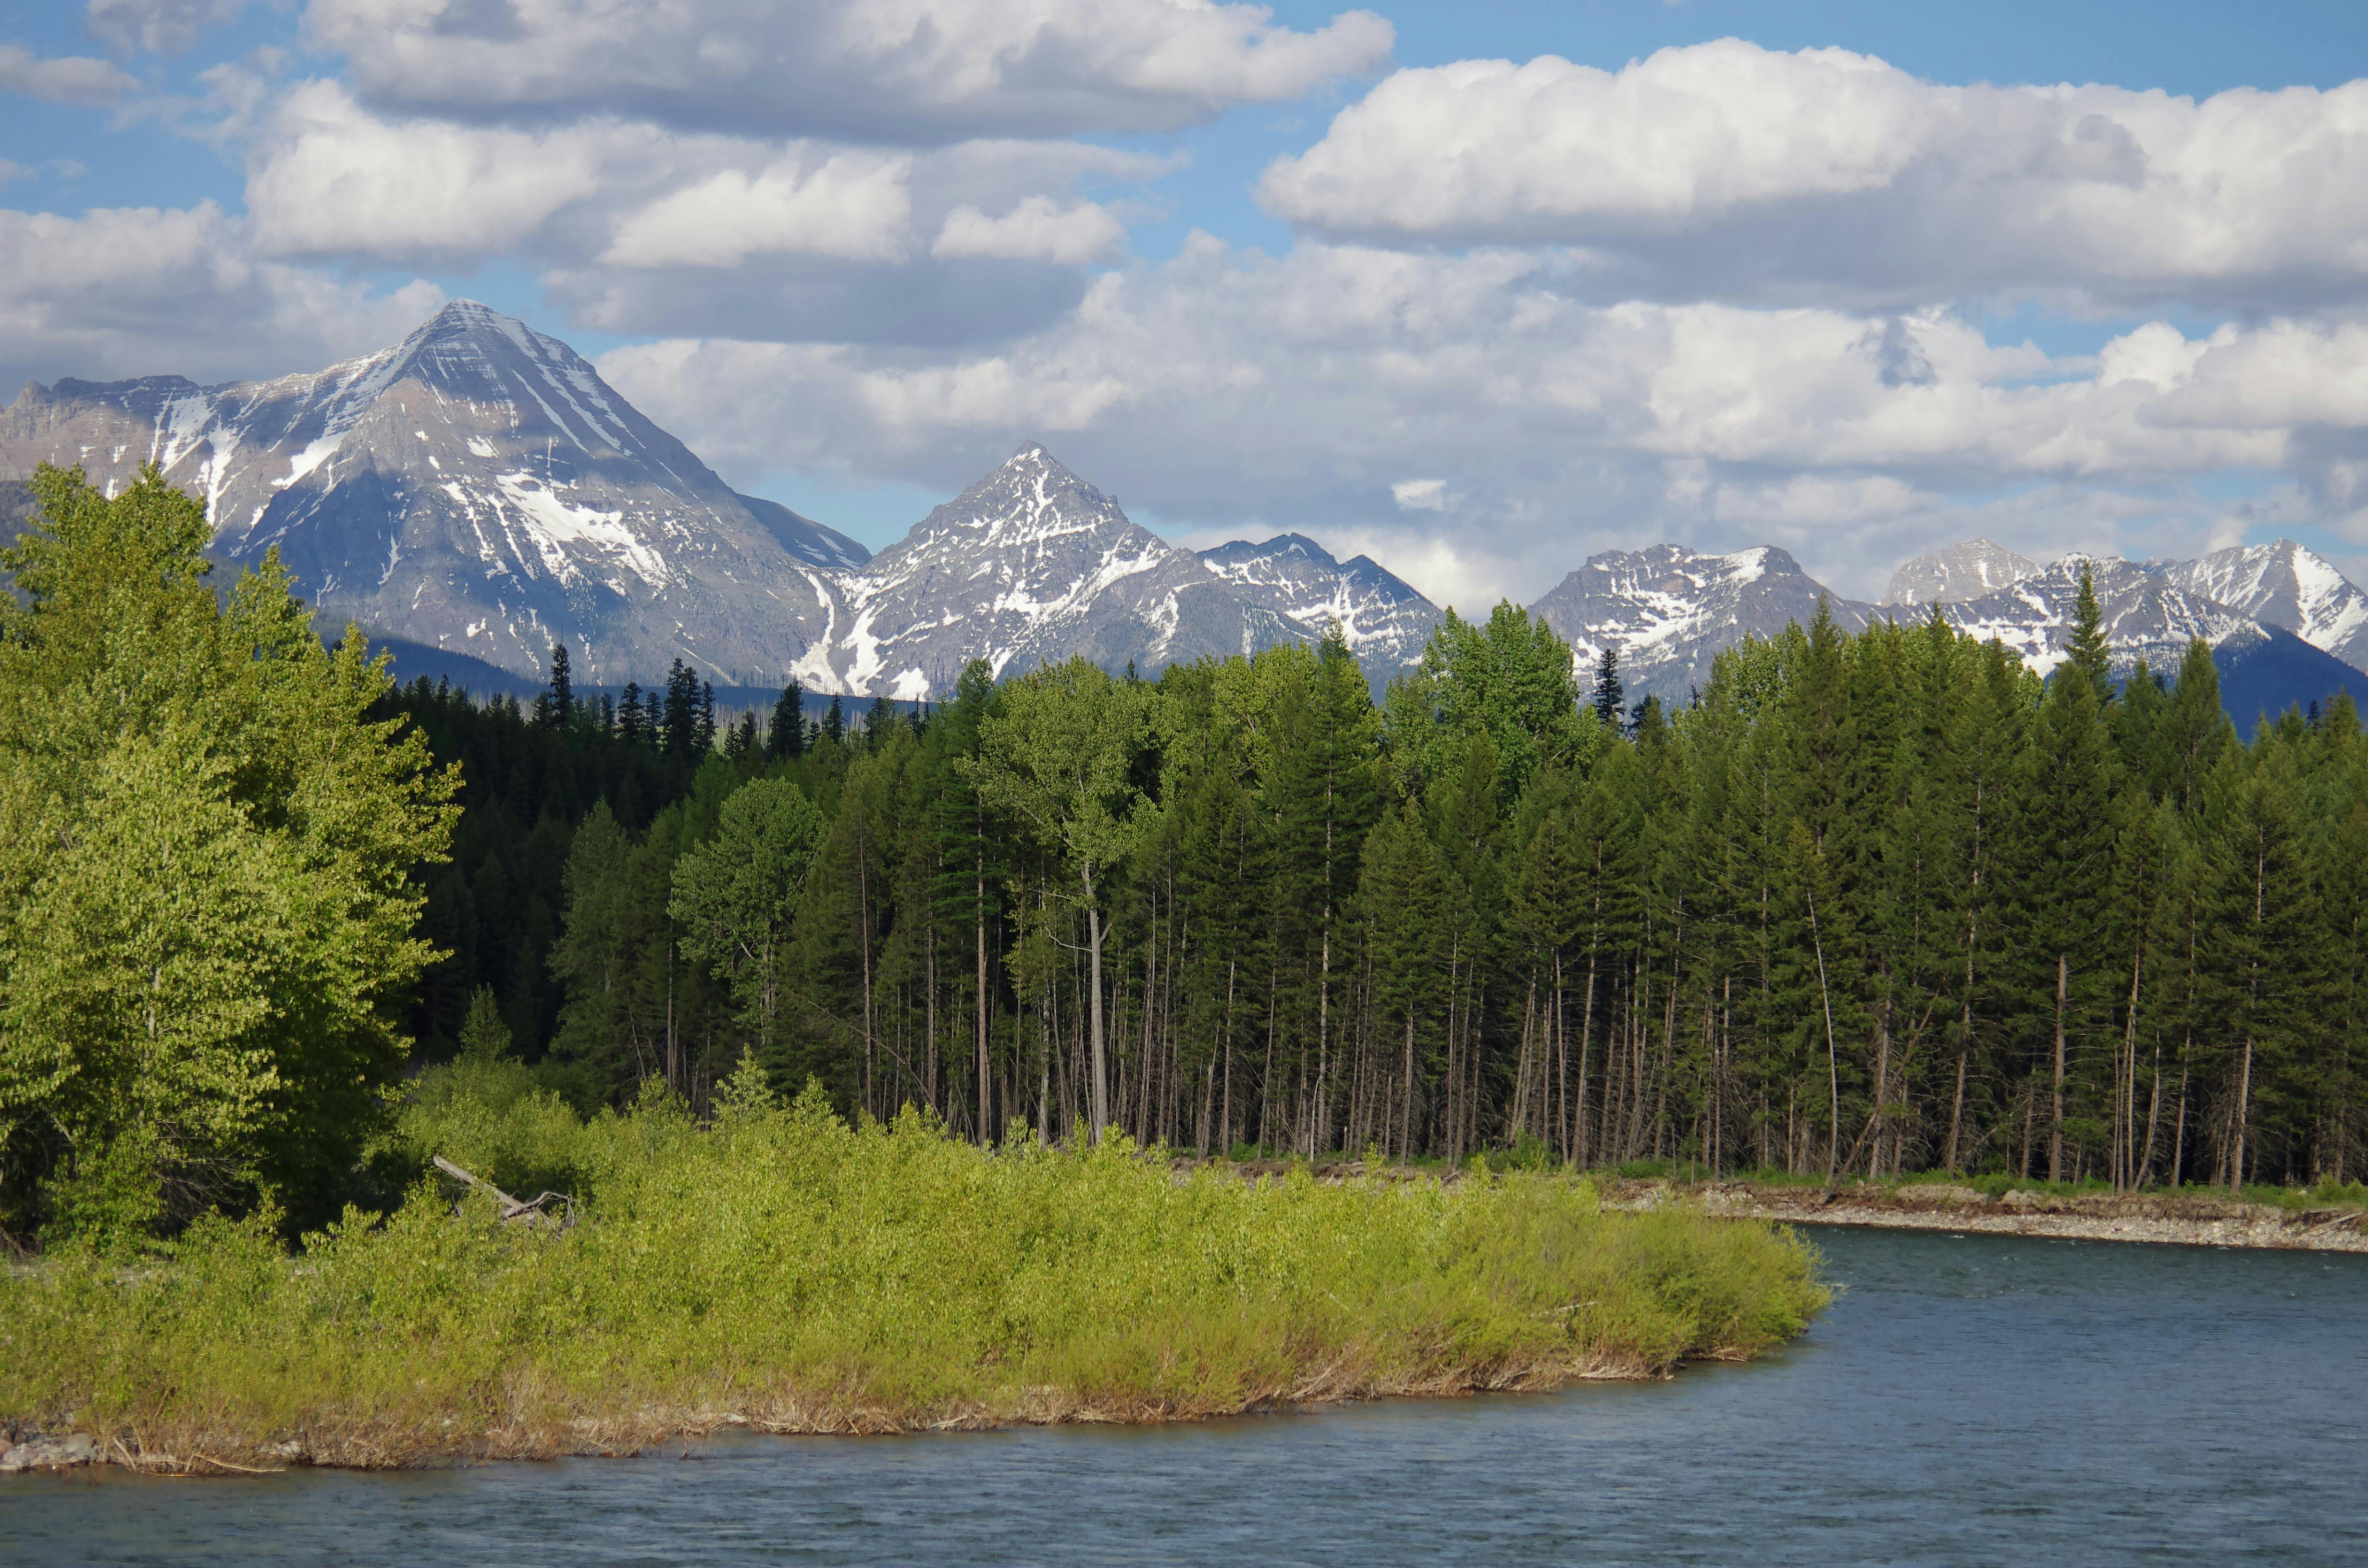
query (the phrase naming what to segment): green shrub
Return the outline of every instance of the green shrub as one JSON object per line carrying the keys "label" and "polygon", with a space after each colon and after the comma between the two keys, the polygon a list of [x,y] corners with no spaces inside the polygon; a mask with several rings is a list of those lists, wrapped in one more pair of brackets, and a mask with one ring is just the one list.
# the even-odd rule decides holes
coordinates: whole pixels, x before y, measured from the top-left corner
{"label": "green shrub", "polygon": [[585,1123],[495,1062],[429,1080],[403,1119],[404,1133],[529,1197],[543,1176],[563,1175],[589,1199],[572,1228],[501,1223],[481,1196],[461,1203],[426,1179],[391,1219],[352,1211],[288,1258],[263,1222],[199,1224],[155,1267],[125,1272],[78,1254],[0,1283],[0,1415],[72,1422],[136,1454],[248,1461],[288,1441],[319,1462],[377,1464],[451,1456],[620,1449],[731,1418],[780,1429],[848,1430],[1022,1420],[1194,1417],[1294,1400],[1547,1386],[1581,1375],[1656,1375],[1687,1356],[1746,1357],[1799,1332],[1826,1302],[1811,1251],[1788,1233],[1678,1209],[1634,1215],[1603,1210],[1586,1180],[1529,1174],[1454,1182],[1315,1181],[1303,1169],[1252,1183],[1219,1166],[1186,1174],[1114,1137],[1099,1152],[970,1148],[909,1111],[894,1125],[845,1126],[814,1090],[787,1108],[735,1080],[711,1127],[664,1097]]}

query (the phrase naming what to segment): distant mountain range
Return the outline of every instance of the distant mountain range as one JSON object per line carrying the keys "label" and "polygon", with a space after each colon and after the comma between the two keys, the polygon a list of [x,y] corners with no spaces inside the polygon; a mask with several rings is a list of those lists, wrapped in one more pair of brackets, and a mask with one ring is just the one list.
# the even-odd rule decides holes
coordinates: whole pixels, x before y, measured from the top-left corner
{"label": "distant mountain range", "polygon": [[[1367,556],[1341,562],[1299,533],[1194,552],[1154,535],[1033,441],[880,553],[769,500],[740,494],[613,390],[568,346],[477,303],[458,301],[391,348],[312,374],[204,388],[178,377],[28,386],[0,415],[0,525],[27,509],[23,482],[40,461],[84,465],[95,483],[118,489],[149,460],[211,509],[219,557],[243,564],[274,545],[327,619],[359,621],[412,665],[436,661],[535,680],[554,641],[567,642],[586,685],[651,679],[679,657],[726,687],[773,688],[794,677],[813,691],[913,700],[944,689],[973,658],[1004,672],[1072,655],[1142,669],[1316,639],[1336,623],[1377,684],[1415,663],[1444,611]],[[1713,555],[1672,544],[1594,555],[1531,606],[1588,665],[1616,645],[1631,696],[1683,701],[1725,646],[1809,618],[1821,596],[1845,628],[1935,605],[1969,633],[1997,637],[2042,671],[2061,660],[2080,570],[2092,570],[2118,657],[2170,668],[2192,635],[2211,642],[2238,720],[2350,687],[2368,696],[2368,597],[2327,562],[2292,541],[2218,551],[2189,562],[2066,559],[2044,566],[1979,539],[1902,564],[1879,606],[1835,597],[1773,546]]]}

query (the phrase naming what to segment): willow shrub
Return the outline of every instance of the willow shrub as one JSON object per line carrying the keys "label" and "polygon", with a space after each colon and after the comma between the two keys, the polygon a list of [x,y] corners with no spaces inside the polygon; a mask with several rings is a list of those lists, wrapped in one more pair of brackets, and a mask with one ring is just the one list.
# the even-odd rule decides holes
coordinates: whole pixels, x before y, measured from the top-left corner
{"label": "willow shrub", "polygon": [[566,1232],[501,1224],[482,1197],[455,1204],[425,1181],[390,1219],[351,1211],[290,1258],[263,1221],[201,1222],[153,1267],[71,1254],[0,1283],[0,1414],[74,1424],[155,1463],[295,1457],[350,1465],[619,1449],[731,1420],[784,1430],[879,1430],[1009,1420],[1190,1418],[1293,1400],[1548,1386],[1579,1376],[1652,1376],[1690,1357],[1745,1358],[1800,1332],[1827,1301],[1809,1249],[1785,1233],[1683,1210],[1607,1212],[1585,1180],[1536,1175],[1321,1184],[1301,1174],[1253,1183],[1216,1169],[1184,1174],[1118,1140],[1085,1154],[1014,1146],[989,1154],[946,1138],[920,1116],[850,1129],[813,1092],[790,1108],[742,1091],[707,1128],[663,1100],[586,1123],[527,1092],[494,1110],[450,1094],[408,1126],[492,1171],[573,1172],[592,1195]]}

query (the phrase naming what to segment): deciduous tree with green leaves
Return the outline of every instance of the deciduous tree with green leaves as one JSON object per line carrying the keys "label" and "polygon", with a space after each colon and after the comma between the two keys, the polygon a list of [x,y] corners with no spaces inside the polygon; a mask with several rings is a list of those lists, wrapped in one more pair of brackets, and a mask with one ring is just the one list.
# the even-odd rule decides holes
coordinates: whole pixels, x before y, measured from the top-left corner
{"label": "deciduous tree with green leaves", "polygon": [[435,769],[418,735],[366,716],[392,684],[356,631],[324,648],[274,553],[216,597],[203,506],[165,484],[154,466],[111,499],[74,472],[40,471],[34,527],[0,556],[16,592],[0,601],[0,1139],[7,1184],[0,1203],[20,1219],[39,1216],[29,1187],[49,1183],[52,1221],[93,1217],[76,1185],[96,1181],[125,1198],[108,1211],[143,1222],[176,1220],[215,1203],[272,1199],[303,1220],[334,1204],[407,1052],[396,1009],[435,951],[414,933],[423,901],[412,873],[444,854],[454,818],[452,776]]}

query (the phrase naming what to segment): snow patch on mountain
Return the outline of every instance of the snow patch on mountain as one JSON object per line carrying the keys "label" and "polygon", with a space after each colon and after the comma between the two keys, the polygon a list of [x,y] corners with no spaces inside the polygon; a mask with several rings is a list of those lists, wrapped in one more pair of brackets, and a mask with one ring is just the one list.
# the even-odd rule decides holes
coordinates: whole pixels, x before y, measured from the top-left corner
{"label": "snow patch on mountain", "polygon": [[772,503],[739,496],[677,440],[642,416],[564,343],[466,300],[447,306],[396,346],[316,372],[206,388],[176,377],[28,386],[0,416],[0,478],[28,475],[39,462],[84,463],[104,490],[119,491],[147,460],[209,507],[218,556],[243,564],[274,545],[330,625],[349,618],[384,633],[478,657],[523,675],[541,670],[554,638],[572,644],[580,679],[648,678],[682,656],[725,678],[754,684],[783,679],[834,622],[830,597],[808,569],[860,567],[869,557],[859,544]]}
{"label": "snow patch on mountain", "polygon": [[2358,668],[2368,669],[2368,597],[2330,562],[2294,541],[2283,540],[2269,544],[2228,549],[2161,568],[2161,575],[2181,588],[2236,608],[2268,624],[2292,631],[2305,642]]}
{"label": "snow patch on mountain", "polygon": [[1983,538],[1952,545],[1940,551],[1908,560],[1896,570],[1882,601],[1885,606],[1916,606],[1963,601],[2001,591],[2042,570],[2038,563]]}
{"label": "snow patch on mountain", "polygon": [[1749,635],[1774,637],[1792,622],[1808,623],[1823,597],[1836,622],[1851,631],[1865,626],[1874,608],[1838,597],[1806,574],[1787,552],[1770,545],[1715,555],[1665,542],[1643,550],[1595,555],[1530,608],[1573,647],[1574,660],[1587,679],[1606,647],[1616,647],[1623,684],[1634,699],[1652,695],[1669,704],[1681,703],[1708,681],[1715,654]]}
{"label": "snow patch on mountain", "polygon": [[1321,638],[1331,625],[1338,624],[1347,645],[1378,679],[1417,662],[1442,612],[1421,594],[1363,554],[1343,563],[1305,535],[1281,534],[1258,544],[1238,540],[1199,553],[1201,566],[1246,602],[1278,616],[1310,640]]}

